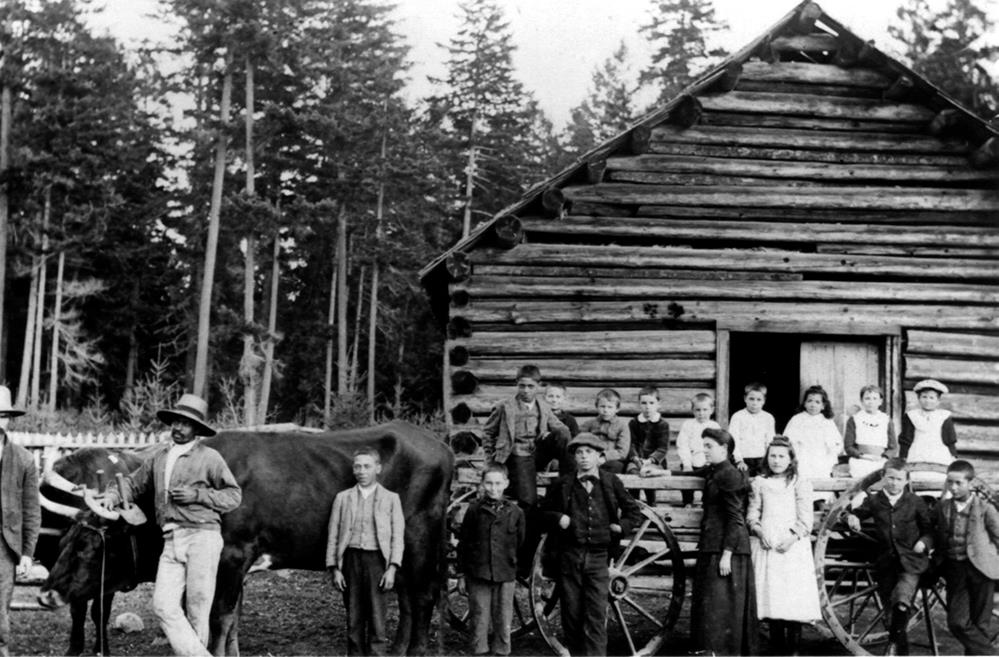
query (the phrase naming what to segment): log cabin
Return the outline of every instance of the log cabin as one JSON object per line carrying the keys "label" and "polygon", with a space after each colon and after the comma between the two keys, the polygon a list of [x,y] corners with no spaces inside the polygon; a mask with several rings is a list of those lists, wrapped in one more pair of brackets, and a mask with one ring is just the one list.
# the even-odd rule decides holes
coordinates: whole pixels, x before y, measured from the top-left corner
{"label": "log cabin", "polygon": [[819,383],[829,391],[840,429],[859,405],[859,388],[873,382],[886,390],[885,408],[899,426],[915,381],[932,376],[950,386],[942,404],[955,414],[959,453],[980,466],[999,466],[999,131],[912,70],[839,23],[814,2],[803,2],[759,37],[696,80],[678,96],[523,195],[426,266],[420,275],[437,317],[446,328],[444,399],[449,434],[477,433],[494,403],[513,394],[515,373],[520,364],[537,363],[545,380],[559,380],[569,388],[567,409],[581,419],[594,415],[593,395],[610,386],[623,395],[622,415],[637,414],[637,390],[648,383],[660,387],[663,410],[674,433],[690,414],[690,396],[704,390],[716,396],[716,417],[725,427],[729,414],[742,407],[743,385],[756,380],[769,387],[766,409],[776,416],[778,432],[796,411],[804,388]]}

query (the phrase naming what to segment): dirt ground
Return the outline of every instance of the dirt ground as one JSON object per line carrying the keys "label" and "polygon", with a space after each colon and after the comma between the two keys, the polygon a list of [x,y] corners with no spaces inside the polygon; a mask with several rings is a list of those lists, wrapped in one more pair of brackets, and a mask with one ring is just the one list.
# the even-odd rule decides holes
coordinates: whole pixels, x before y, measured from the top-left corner
{"label": "dirt ground", "polygon": [[[339,594],[335,595],[325,574],[305,571],[282,571],[252,575],[248,582],[240,631],[240,649],[242,655],[344,655],[346,647],[344,610]],[[13,611],[12,626],[15,654],[36,655],[60,655],[66,652],[70,624],[69,613],[65,608],[54,612],[38,611]],[[145,630],[131,635],[112,630],[110,642],[112,655],[170,655],[170,649],[156,626],[150,607],[152,584],[144,584],[134,591],[116,597],[111,617],[126,611],[136,612],[145,622]],[[846,653],[838,643],[822,636],[811,628],[805,628],[803,654],[822,655],[841,655]],[[663,654],[687,654],[690,643],[687,635],[689,599],[672,637],[664,648]],[[513,641],[514,655],[550,655],[551,651],[536,631]],[[463,635],[447,626],[444,632],[445,655],[469,655]],[[18,586],[14,600],[29,600],[34,589]],[[436,654],[439,626],[436,615],[432,626],[431,649]],[[88,620],[87,649],[93,646],[93,631]],[[389,615],[394,622],[396,613],[394,604]]]}

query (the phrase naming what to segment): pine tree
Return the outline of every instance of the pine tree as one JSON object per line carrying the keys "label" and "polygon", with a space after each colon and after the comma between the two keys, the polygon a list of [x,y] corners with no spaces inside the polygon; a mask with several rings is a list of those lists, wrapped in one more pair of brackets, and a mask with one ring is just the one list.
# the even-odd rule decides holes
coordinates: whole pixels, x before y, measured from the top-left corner
{"label": "pine tree", "polygon": [[897,22],[889,27],[889,35],[904,44],[904,54],[914,69],[979,115],[990,119],[999,109],[999,89],[982,64],[986,60],[995,61],[999,54],[999,46],[986,44],[987,38],[993,34],[995,26],[988,13],[974,0],[950,0],[942,10],[934,11],[926,0],[910,0],[896,11]]}
{"label": "pine tree", "polygon": [[674,97],[699,74],[726,54],[722,48],[709,48],[708,42],[712,35],[727,28],[726,24],[716,19],[712,0],[652,0],[648,23],[640,27],[654,49],[650,65],[641,72],[640,81],[643,85],[648,84],[659,90],[655,105],[661,105]]}

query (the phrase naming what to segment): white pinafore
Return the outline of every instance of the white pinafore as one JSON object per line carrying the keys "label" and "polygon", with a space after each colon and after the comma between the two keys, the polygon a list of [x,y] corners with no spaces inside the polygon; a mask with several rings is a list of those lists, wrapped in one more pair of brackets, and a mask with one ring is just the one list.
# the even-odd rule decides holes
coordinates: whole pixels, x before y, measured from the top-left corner
{"label": "white pinafore", "polygon": [[913,441],[907,456],[907,462],[928,462],[949,465],[954,459],[949,450],[942,440],[942,425],[951,415],[950,411],[942,409],[937,409],[928,412],[921,409],[912,409],[906,412],[915,429]]}
{"label": "white pinafore", "polygon": [[859,478],[878,470],[883,466],[885,459],[881,456],[887,448],[889,443],[889,438],[888,434],[890,418],[887,414],[879,410],[872,414],[862,410],[852,416],[855,432],[856,446],[862,453],[878,456],[877,460],[870,460],[851,457],[849,461],[849,469],[851,477]]}

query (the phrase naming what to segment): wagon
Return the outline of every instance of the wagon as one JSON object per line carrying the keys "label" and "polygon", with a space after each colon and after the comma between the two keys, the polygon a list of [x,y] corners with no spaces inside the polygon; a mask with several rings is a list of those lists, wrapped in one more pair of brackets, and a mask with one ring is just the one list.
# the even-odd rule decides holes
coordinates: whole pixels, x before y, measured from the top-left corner
{"label": "wagon", "polygon": [[[701,512],[700,507],[680,507],[678,490],[701,490],[704,479],[692,476],[650,477],[619,475],[627,490],[656,489],[656,506],[640,503],[645,521],[622,541],[610,565],[608,650],[612,654],[657,655],[679,638],[673,632],[689,590],[688,575],[695,559]],[[816,579],[819,586],[822,621],[815,623],[815,629],[856,655],[882,654],[887,646],[887,618],[876,593],[871,535],[864,529],[858,534],[846,528],[845,515],[852,502],[877,488],[881,477],[877,472],[862,479],[835,477],[813,481],[815,491],[829,493],[833,500],[815,513],[812,537]],[[559,616],[558,591],[546,551],[547,539],[543,534],[533,551],[531,569],[517,580],[513,636],[538,631],[556,655],[567,655]],[[910,643],[913,654],[940,654],[940,640],[946,629],[946,607],[942,581],[930,574],[922,582],[909,627]],[[450,515],[452,531],[455,535],[464,509],[473,494],[480,474],[475,468],[459,469]],[[937,464],[913,464],[912,488],[932,504],[940,494],[943,468]],[[451,577],[446,611],[449,624],[464,630],[467,608]],[[999,499],[988,482],[978,479],[973,483],[977,492],[996,504]],[[548,487],[556,476],[548,472],[538,476],[539,488]]]}

